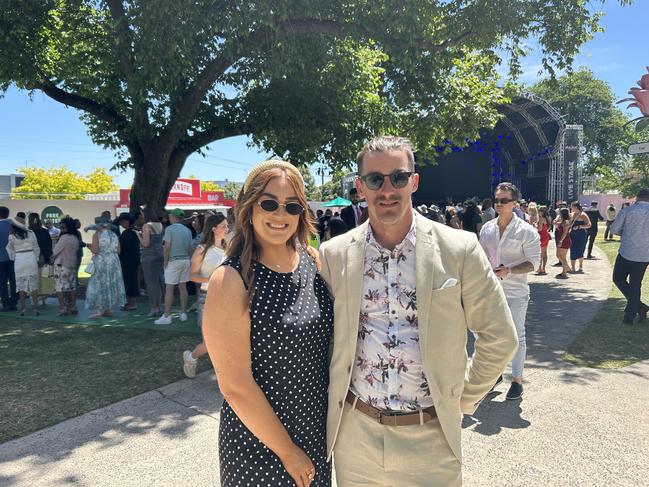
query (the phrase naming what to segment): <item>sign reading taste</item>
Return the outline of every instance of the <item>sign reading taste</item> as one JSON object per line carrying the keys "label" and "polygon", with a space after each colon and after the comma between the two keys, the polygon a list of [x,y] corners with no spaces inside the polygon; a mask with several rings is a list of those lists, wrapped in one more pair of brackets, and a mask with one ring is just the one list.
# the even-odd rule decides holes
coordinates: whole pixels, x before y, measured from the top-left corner
{"label": "sign reading taste", "polygon": [[[177,179],[169,194],[167,206],[205,205],[223,206],[224,205],[231,206],[230,202],[226,202],[223,191],[201,191],[200,186],[200,180],[194,179]],[[120,189],[120,206],[127,207],[130,205],[130,189]]]}

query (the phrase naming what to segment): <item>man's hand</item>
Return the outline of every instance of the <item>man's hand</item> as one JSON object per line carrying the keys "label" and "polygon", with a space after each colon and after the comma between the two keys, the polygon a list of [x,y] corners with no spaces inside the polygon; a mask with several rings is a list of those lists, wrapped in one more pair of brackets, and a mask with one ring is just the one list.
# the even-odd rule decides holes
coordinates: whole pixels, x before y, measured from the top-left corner
{"label": "man's hand", "polygon": [[511,272],[511,270],[507,267],[501,264],[499,267],[494,269],[494,272],[499,279],[502,280],[506,278]]}

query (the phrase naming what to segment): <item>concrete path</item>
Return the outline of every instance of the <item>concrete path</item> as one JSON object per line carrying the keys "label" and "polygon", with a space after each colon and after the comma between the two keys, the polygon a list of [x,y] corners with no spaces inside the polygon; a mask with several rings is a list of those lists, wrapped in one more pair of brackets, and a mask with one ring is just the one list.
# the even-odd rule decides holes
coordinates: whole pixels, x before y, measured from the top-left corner
{"label": "concrete path", "polygon": [[[465,487],[492,486],[543,486],[634,487],[649,486],[649,422],[645,413],[649,395],[649,361],[619,370],[605,371],[577,368],[560,360],[562,353],[594,315],[610,292],[610,269],[603,253],[598,250],[595,254],[600,260],[586,261],[586,274],[573,276],[568,281],[557,281],[552,277],[532,277],[532,298],[528,319],[528,352],[524,401],[504,401],[508,383],[501,384],[474,416],[464,420]],[[69,485],[82,487],[107,486],[205,487],[218,485],[217,439],[220,398],[212,373],[207,372],[192,380],[184,380],[81,416],[0,446],[0,486],[32,487]]]}

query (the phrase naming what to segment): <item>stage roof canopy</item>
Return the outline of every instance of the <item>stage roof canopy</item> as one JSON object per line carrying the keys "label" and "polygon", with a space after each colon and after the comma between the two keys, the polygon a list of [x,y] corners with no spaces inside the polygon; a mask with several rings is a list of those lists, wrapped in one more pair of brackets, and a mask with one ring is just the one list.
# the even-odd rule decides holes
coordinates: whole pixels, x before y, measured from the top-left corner
{"label": "stage roof canopy", "polygon": [[565,122],[556,109],[543,99],[532,93],[522,92],[508,104],[500,105],[497,110],[505,116],[496,125],[490,134],[492,136],[505,133],[512,135],[501,140],[502,153],[506,161],[512,163],[519,163],[526,160],[548,158],[554,155],[558,149],[560,137],[565,127]]}

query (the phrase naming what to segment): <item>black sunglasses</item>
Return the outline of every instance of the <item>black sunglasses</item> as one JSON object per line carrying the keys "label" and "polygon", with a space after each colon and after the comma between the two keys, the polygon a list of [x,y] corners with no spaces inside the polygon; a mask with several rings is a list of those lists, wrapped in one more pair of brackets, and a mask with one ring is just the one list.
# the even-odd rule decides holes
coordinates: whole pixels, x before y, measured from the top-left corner
{"label": "black sunglasses", "polygon": [[280,206],[284,207],[285,211],[289,214],[295,216],[300,215],[304,211],[304,207],[298,203],[294,202],[290,202],[285,204],[282,204],[272,199],[267,199],[256,202],[264,211],[269,212],[274,212],[278,210]]}
{"label": "black sunglasses", "polygon": [[366,185],[370,190],[377,190],[381,188],[386,177],[388,177],[393,187],[397,189],[405,187],[414,172],[402,171],[396,171],[390,174],[384,174],[376,172],[372,172],[359,177]]}
{"label": "black sunglasses", "polygon": [[493,200],[495,204],[507,204],[516,201],[515,199],[507,198],[494,198],[494,200]]}

